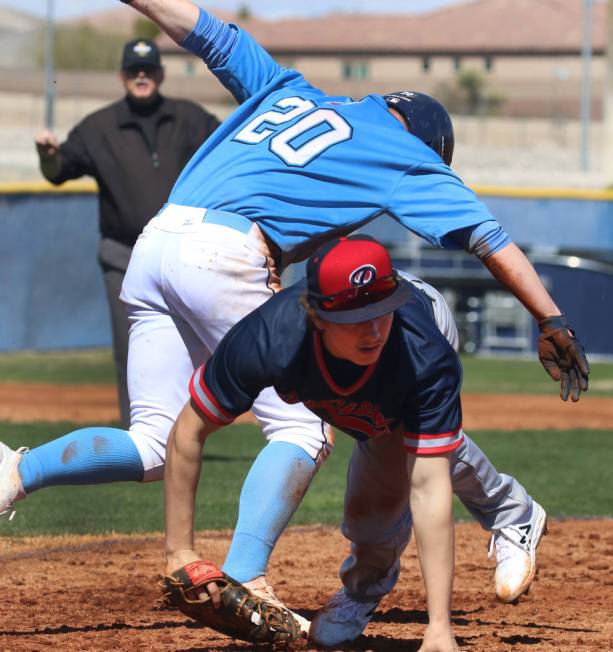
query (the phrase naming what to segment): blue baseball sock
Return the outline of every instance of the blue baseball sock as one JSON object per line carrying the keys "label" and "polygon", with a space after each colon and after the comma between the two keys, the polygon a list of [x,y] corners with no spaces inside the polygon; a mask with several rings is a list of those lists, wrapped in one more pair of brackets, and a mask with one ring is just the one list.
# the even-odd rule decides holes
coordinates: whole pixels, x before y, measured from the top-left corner
{"label": "blue baseball sock", "polygon": [[48,486],[63,485],[98,484],[120,481],[142,481],[144,472],[142,461],[135,445],[126,431],[107,427],[93,427],[80,429],[46,443],[30,451],[22,457],[19,467],[19,471],[25,492],[29,493]]}
{"label": "blue baseball sock", "polygon": [[278,539],[300,503],[317,470],[314,460],[299,446],[284,442],[272,442],[263,449],[254,462],[244,483],[240,499],[239,514],[234,534],[223,569],[230,576],[241,582],[246,582],[266,573],[269,558]]}

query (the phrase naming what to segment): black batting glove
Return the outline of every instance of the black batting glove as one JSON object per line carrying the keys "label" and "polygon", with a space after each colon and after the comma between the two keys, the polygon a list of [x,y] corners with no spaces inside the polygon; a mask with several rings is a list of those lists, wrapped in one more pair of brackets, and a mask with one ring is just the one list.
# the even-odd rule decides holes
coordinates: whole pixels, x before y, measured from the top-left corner
{"label": "black batting glove", "polygon": [[543,366],[552,379],[560,382],[560,396],[562,400],[567,401],[569,396],[573,402],[578,401],[582,392],[587,391],[590,368],[583,347],[569,326],[565,314],[546,318],[539,321],[539,329],[541,333],[538,343],[539,358]]}

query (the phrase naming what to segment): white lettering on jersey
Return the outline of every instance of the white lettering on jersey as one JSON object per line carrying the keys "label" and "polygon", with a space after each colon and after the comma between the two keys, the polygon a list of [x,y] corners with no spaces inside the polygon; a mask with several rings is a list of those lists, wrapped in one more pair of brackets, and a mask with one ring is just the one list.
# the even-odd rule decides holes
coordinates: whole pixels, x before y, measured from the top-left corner
{"label": "white lettering on jersey", "polygon": [[315,107],[315,104],[311,101],[296,97],[282,98],[281,100],[274,105],[282,109],[293,107],[291,111],[285,113],[273,110],[268,111],[258,116],[248,123],[233,139],[233,140],[250,144],[258,144],[274,133],[273,129],[264,128],[260,131],[256,131],[265,123],[272,125],[280,125],[291,120]]}
{"label": "white lettering on jersey", "polygon": [[[328,148],[338,143],[350,139],[352,134],[351,126],[337,113],[330,109],[319,109],[300,119],[295,125],[282,131],[271,140],[270,149],[289,165],[303,166],[319,155]],[[329,130],[314,137],[295,149],[291,144],[291,140],[324,123],[328,126]]]}
{"label": "white lettering on jersey", "polygon": [[[313,111],[317,106],[311,101],[296,97],[288,97],[280,100],[274,106],[284,109],[291,108],[289,112],[270,110],[256,117],[237,133],[233,140],[251,145],[257,145],[270,137],[269,149],[289,166],[304,166],[329,148],[336,144],[350,139],[352,135],[352,127],[342,116],[332,109],[318,109]],[[284,124],[309,111],[311,112],[293,125],[283,127]],[[306,140],[296,147],[290,142],[306,134]],[[315,129],[313,136],[308,139],[308,131]],[[321,132],[321,126],[327,127],[327,131]]]}

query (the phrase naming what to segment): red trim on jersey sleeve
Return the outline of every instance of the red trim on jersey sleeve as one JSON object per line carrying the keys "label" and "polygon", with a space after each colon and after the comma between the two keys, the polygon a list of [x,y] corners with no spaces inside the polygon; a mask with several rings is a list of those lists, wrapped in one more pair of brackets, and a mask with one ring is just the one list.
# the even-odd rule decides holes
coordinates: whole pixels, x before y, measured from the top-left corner
{"label": "red trim on jersey sleeve", "polygon": [[[404,432],[404,445],[408,452],[418,455],[431,455],[442,454],[454,451],[460,446],[464,439],[464,435],[461,424],[456,430],[438,434],[414,433]],[[412,445],[415,440],[419,442],[429,442],[428,446]],[[435,445],[436,441],[441,441],[441,445]],[[459,432],[460,436],[456,438],[455,437]]]}
{"label": "red trim on jersey sleeve", "polygon": [[[237,418],[237,415],[233,415],[223,408],[212,394],[208,387],[204,383],[204,375],[205,365],[203,365],[195,371],[190,380],[189,386],[190,396],[204,417],[218,425],[224,426],[229,424]],[[215,414],[203,401],[198,392],[199,389],[216,410],[218,410],[222,417]]]}

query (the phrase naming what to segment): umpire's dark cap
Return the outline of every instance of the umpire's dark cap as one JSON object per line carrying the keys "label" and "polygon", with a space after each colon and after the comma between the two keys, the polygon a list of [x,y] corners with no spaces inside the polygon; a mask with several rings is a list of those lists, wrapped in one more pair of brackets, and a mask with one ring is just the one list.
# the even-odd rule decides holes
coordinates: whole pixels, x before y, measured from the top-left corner
{"label": "umpire's dark cap", "polygon": [[126,43],[124,47],[121,65],[122,70],[128,70],[143,67],[157,68],[161,67],[160,51],[154,41],[146,39],[138,39]]}
{"label": "umpire's dark cap", "polygon": [[352,324],[371,320],[392,312],[408,301],[412,294],[411,286],[393,267],[389,253],[383,245],[368,235],[352,235],[334,239],[319,247],[307,262],[307,300],[309,304],[322,319],[339,324]]}

